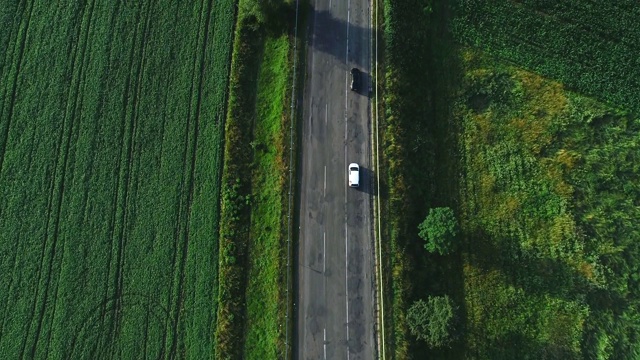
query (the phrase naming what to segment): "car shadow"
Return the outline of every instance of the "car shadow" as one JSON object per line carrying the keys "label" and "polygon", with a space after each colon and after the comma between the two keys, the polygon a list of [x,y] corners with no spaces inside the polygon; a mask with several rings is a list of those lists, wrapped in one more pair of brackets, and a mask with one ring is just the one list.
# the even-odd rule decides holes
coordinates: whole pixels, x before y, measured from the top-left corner
{"label": "car shadow", "polygon": [[377,195],[377,188],[375,185],[375,173],[371,170],[367,168],[360,165],[360,175],[359,173],[360,179],[360,186],[352,189],[361,192],[366,193],[370,195]]}

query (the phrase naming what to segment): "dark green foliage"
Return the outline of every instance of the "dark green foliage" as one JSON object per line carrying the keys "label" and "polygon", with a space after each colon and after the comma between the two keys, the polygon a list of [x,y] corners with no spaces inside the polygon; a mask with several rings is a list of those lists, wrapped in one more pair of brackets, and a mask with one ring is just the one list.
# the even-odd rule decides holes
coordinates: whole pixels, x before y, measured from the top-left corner
{"label": "dark green foliage", "polygon": [[455,320],[455,309],[450,298],[446,295],[444,296],[429,296],[426,301],[421,299],[413,303],[407,312],[407,321],[412,334],[420,340],[424,341],[432,348],[436,348],[449,346],[453,339]]}
{"label": "dark green foliage", "polygon": [[[466,175],[465,216],[463,231],[468,240],[467,303],[470,350],[481,358],[494,359],[521,357],[525,354],[534,359],[546,356],[561,356],[565,358],[601,358],[632,359],[638,357],[638,285],[638,230],[631,218],[640,216],[634,204],[640,196],[634,185],[640,180],[640,168],[636,165],[639,123],[634,117],[591,100],[565,91],[558,85],[517,69],[494,63],[476,54],[469,57],[465,93],[491,93],[492,85],[484,80],[507,73],[512,85],[505,88],[510,98],[520,98],[518,102],[504,103],[502,92],[486,97],[486,105],[480,112],[464,95],[457,100],[463,120]],[[493,311],[496,304],[511,311]],[[497,346],[504,343],[517,344],[512,348]]]}
{"label": "dark green foliage", "polygon": [[419,232],[419,236],[426,241],[425,249],[430,252],[442,255],[446,255],[454,251],[457,247],[458,223],[453,210],[447,207],[440,207],[430,209],[428,214],[424,221],[418,226]]}
{"label": "dark green foliage", "polygon": [[619,106],[624,106],[636,112],[640,110],[640,67],[637,62],[640,38],[637,22],[640,12],[636,2],[632,0],[616,0],[600,2],[565,0],[552,1],[544,0],[504,1],[480,0],[456,0],[456,8],[458,15],[453,22],[452,27],[460,40],[480,47],[492,54],[558,80],[573,89]]}
{"label": "dark green foliage", "polygon": [[[417,227],[426,208],[453,203],[460,220],[461,260],[464,267],[464,303],[460,312],[466,340],[459,345],[464,353],[453,358],[492,359],[635,359],[640,357],[639,280],[640,248],[639,217],[639,122],[633,114],[638,111],[638,44],[637,7],[634,2],[542,1],[499,2],[485,1],[458,1],[452,14],[438,2],[433,2],[433,15],[425,19],[424,4],[408,1],[385,2],[386,78],[384,148],[388,157],[389,213],[393,271],[395,358],[408,358],[415,354],[447,358],[454,353],[438,350],[427,352],[406,338],[406,310],[411,300],[424,296],[423,288],[440,288],[458,280],[455,273],[438,272],[436,256],[415,257],[416,238],[406,231]],[[459,161],[459,169],[447,178],[459,180],[459,194],[438,179],[450,165],[444,159]],[[531,69],[562,82],[567,88],[605,100],[622,111],[567,91],[563,86],[523,70]],[[448,41],[437,22],[453,15],[451,27],[458,36],[458,43]],[[448,136],[457,137],[459,153],[447,158],[445,146]],[[475,48],[457,47],[461,42],[477,45],[493,56],[485,56]],[[443,279],[420,277],[427,273],[444,274]]]}
{"label": "dark green foliage", "polygon": [[[577,300],[589,310],[580,341],[581,356],[588,358],[634,359],[640,357],[638,309],[640,295],[638,279],[640,252],[637,222],[640,194],[637,190],[640,170],[638,166],[638,121],[635,117],[577,96],[571,96],[566,111],[560,116],[554,115],[553,120],[541,134],[546,138],[533,154],[523,152],[522,137],[508,135],[509,127],[486,129],[485,138],[495,145],[483,158],[496,165],[481,164],[473,170],[479,175],[481,166],[493,166],[492,175],[478,178],[476,190],[490,187],[511,194],[500,199],[521,207],[523,218],[510,221],[511,226],[475,213],[476,220],[484,219],[479,227],[495,236],[500,233],[517,234],[516,238],[530,251],[532,230],[551,225],[554,229],[546,237],[558,239],[544,245],[546,256],[539,253],[534,257],[551,256],[567,269],[550,274],[538,274],[533,278],[522,275],[521,282],[529,288],[559,293]],[[603,2],[526,0],[518,2],[456,1],[458,14],[452,25],[460,41],[476,45],[495,56],[558,80],[570,88],[635,113],[639,110],[640,69],[637,65],[640,28],[637,24],[638,8],[634,1],[620,0]],[[515,103],[506,103],[495,96],[470,98],[470,108],[479,113],[501,111],[514,117],[533,116],[544,119],[551,114],[547,111],[535,110],[528,114]],[[559,160],[562,168],[551,171],[562,176],[562,182],[545,180],[540,177],[537,161],[548,161],[552,158]],[[523,258],[523,250],[515,248],[506,258]],[[478,144],[467,143],[469,154],[482,151]],[[476,200],[488,199],[487,195],[475,195]],[[572,241],[557,241],[564,237]],[[556,281],[547,280],[553,274]]]}
{"label": "dark green foliage", "polygon": [[249,26],[254,30],[266,31],[273,35],[277,35],[289,31],[291,27],[291,22],[295,15],[295,1],[287,0],[243,0],[239,2],[240,13],[249,18],[255,19],[255,22],[244,25]]}
{"label": "dark green foliage", "polygon": [[[596,349],[604,336],[610,340],[610,351],[615,358],[634,359],[640,357],[640,277],[640,230],[635,219],[640,218],[640,190],[636,184],[640,183],[640,174],[638,142],[640,138],[640,121],[632,117],[608,112],[583,114],[581,121],[570,125],[566,131],[567,141],[573,142],[582,155],[577,166],[579,170],[569,174],[569,181],[576,187],[575,200],[576,220],[588,241],[586,248],[600,259],[606,286],[602,289],[589,294],[589,302],[593,310],[589,326],[593,328],[594,334],[585,333],[586,340],[583,346],[588,349]],[[596,333],[601,339],[592,338]]]}
{"label": "dark green foliage", "polygon": [[252,128],[254,119],[256,90],[254,84],[258,69],[257,58],[253,55],[260,45],[262,40],[261,36],[249,25],[253,18],[249,17],[240,17],[236,29],[230,78],[230,87],[227,120],[225,130],[225,144],[221,207],[220,238],[219,293],[218,321],[215,334],[216,346],[216,356],[221,359],[242,359],[243,343],[238,340],[243,338],[244,333],[247,256],[247,248],[249,241],[250,207],[246,199],[251,195],[251,180],[249,171],[252,161],[251,150]]}
{"label": "dark green foliage", "polygon": [[[430,13],[426,11],[415,11],[429,6],[430,1],[412,0],[384,1],[384,33],[385,53],[384,92],[383,135],[380,149],[385,157],[386,181],[389,185],[386,217],[390,239],[391,265],[392,276],[389,288],[393,295],[393,308],[386,324],[393,324],[392,341],[388,347],[398,360],[410,357],[411,346],[408,328],[404,320],[413,294],[413,285],[410,280],[416,262],[411,254],[421,250],[422,243],[415,230],[421,220],[407,215],[420,212],[423,205],[429,201],[429,194],[433,189],[430,183],[421,181],[428,177],[428,170],[433,162],[433,150],[430,146],[429,116],[430,111],[429,92],[430,76],[424,68],[430,57],[429,36]],[[420,178],[421,186],[413,186]]]}

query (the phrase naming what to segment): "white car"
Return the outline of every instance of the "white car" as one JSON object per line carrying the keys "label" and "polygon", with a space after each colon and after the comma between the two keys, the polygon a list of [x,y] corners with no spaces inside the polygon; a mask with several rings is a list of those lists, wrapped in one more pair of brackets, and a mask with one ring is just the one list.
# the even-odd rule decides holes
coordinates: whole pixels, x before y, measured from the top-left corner
{"label": "white car", "polygon": [[356,163],[350,163],[348,167],[348,176],[349,186],[352,187],[358,187],[359,185],[359,165]]}

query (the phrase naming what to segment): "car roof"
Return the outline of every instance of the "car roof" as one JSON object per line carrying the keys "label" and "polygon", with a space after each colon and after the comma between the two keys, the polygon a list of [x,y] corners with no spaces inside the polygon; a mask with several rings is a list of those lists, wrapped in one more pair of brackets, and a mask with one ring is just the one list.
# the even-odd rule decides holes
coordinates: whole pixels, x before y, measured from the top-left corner
{"label": "car roof", "polygon": [[352,162],[349,166],[349,184],[353,186],[359,186],[359,168],[358,164]]}

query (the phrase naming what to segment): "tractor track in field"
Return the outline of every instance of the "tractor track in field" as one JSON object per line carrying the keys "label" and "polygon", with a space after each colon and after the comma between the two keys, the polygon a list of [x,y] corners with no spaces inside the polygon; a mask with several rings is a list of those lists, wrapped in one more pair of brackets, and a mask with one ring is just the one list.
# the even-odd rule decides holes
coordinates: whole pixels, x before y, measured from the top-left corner
{"label": "tractor track in field", "polygon": [[[112,286],[117,289],[117,276],[117,268],[113,277],[112,272],[114,260],[114,244],[116,233],[118,209],[120,194],[120,178],[122,170],[122,160],[124,148],[124,144],[122,141],[118,150],[117,163],[115,171],[115,177],[113,183],[115,191],[113,199],[111,203],[112,215],[109,224],[108,238],[111,239],[110,244],[110,250],[107,259],[106,285],[105,290],[104,299],[117,298],[117,290],[111,290]],[[109,313],[114,314],[106,308],[107,303],[105,300],[102,307],[100,319],[101,324],[99,329],[104,329],[107,315]],[[123,139],[125,134],[126,127],[125,123],[126,113],[126,106],[122,107],[122,122],[119,130],[119,134],[118,138]],[[113,329],[113,319],[109,319],[110,321],[109,331],[104,336],[111,336]],[[128,96],[128,84],[122,97],[126,100]],[[117,4],[113,14],[117,13],[120,3]],[[134,32],[133,37],[136,37],[137,28],[134,28]],[[131,67],[131,63],[133,58],[132,54],[129,64],[129,70]],[[116,269],[119,263],[116,257]],[[112,284],[112,277],[116,278]]]}
{"label": "tractor track in field", "polygon": [[[11,70],[15,63],[15,72],[10,86],[5,87],[2,98],[2,104],[0,108],[0,119],[6,119],[6,123],[0,121],[0,126],[4,126],[0,131],[0,170],[0,176],[2,175],[9,132],[13,115],[16,96],[18,79],[22,62],[23,62],[25,45],[28,31],[33,10],[33,1],[29,5],[25,4],[21,11],[18,7],[16,11],[16,19],[24,19],[20,26],[15,28],[24,28],[20,40],[13,42],[13,50],[12,55],[15,55],[17,45],[18,47],[18,53],[17,60],[12,60],[9,69]],[[9,299],[11,295],[13,287],[14,276],[12,275],[10,278],[3,314],[0,320],[0,338],[4,332],[4,328],[9,310]],[[17,274],[16,270],[18,255],[16,250],[13,257],[12,274]],[[11,88],[11,94],[6,117],[4,115],[7,96],[7,92],[9,87]],[[11,71],[6,71],[8,79],[11,77]],[[3,214],[3,210],[0,206],[0,218]],[[14,249],[18,249],[19,244],[15,244]],[[16,37],[21,33],[18,29]],[[28,16],[25,16],[25,12],[28,12]],[[9,56],[7,51],[5,58]],[[22,11],[22,15],[17,14]],[[6,83],[10,81],[2,81]]]}
{"label": "tractor track in field", "polygon": [[[88,23],[86,27],[80,60],[80,67],[78,76],[79,80],[77,85],[75,102],[71,117],[71,128],[67,142],[63,168],[63,177],[61,180],[61,189],[64,189],[65,178],[67,174],[68,159],[71,146],[71,140],[74,136],[74,130],[80,126],[73,126],[77,115],[76,111],[81,109],[84,97],[82,95],[81,88],[85,82],[87,72],[85,70],[88,65],[87,46],[94,16],[93,11],[95,4],[95,0],[91,4],[90,8],[87,8],[88,16]],[[32,349],[31,358],[35,358],[35,353],[42,327],[46,307],[49,297],[49,289],[54,261],[55,250],[57,246],[60,217],[60,210],[62,206],[62,196],[63,190],[61,190],[58,213],[55,229],[52,259],[49,265],[49,269],[45,297],[40,314],[37,330],[37,337]],[[65,243],[62,242],[60,252],[60,262],[54,291],[53,302],[50,307],[51,309],[50,329],[52,328],[55,317],[55,310],[57,305],[59,284],[62,271],[62,265],[64,262],[64,255]],[[47,333],[46,348],[45,353],[48,353],[52,332],[51,330]],[[75,142],[80,131],[75,131]],[[78,124],[81,118],[78,116]]]}
{"label": "tractor track in field", "polygon": [[[113,239],[115,231],[115,224],[116,212],[118,201],[118,178],[116,177],[114,181],[115,194],[111,203],[112,215],[109,221],[109,228],[107,238],[111,240],[111,244],[106,261],[106,274],[105,283],[107,284],[104,288],[103,299],[109,299],[110,297],[109,293],[113,254]],[[103,304],[99,319],[100,324],[99,329],[104,329],[104,324],[107,311],[106,308],[106,300],[101,304]],[[113,12],[110,18],[110,24],[113,29],[118,19],[119,2],[117,3]],[[115,173],[119,176],[121,167],[120,160],[122,156],[122,144],[118,152],[118,161]],[[108,52],[110,57],[114,41],[112,36],[111,38],[108,44],[109,51]],[[120,139],[123,135],[123,125],[120,130]],[[123,108],[123,113],[126,111]],[[109,33],[112,35],[113,32]]]}
{"label": "tractor track in field", "polygon": [[[112,358],[117,357],[115,343],[121,328],[121,323],[123,312],[123,299],[124,279],[125,253],[127,229],[129,224],[131,192],[132,183],[135,178],[133,171],[133,155],[138,126],[138,105],[142,84],[141,78],[144,71],[145,60],[144,56],[146,39],[149,29],[149,15],[152,2],[147,2],[140,5],[136,17],[135,23],[139,24],[147,6],[142,32],[137,25],[134,31],[133,44],[138,46],[133,46],[130,54],[129,65],[129,75],[126,82],[125,92],[123,98],[123,134],[126,138],[125,149],[121,149],[119,168],[118,192],[123,192],[119,202],[116,206],[116,215],[119,206],[121,210],[121,215],[117,238],[112,240],[117,243],[114,286],[113,293],[114,305],[111,311],[111,321],[108,334],[110,340],[107,345]],[[130,92],[134,95],[129,98]],[[139,53],[135,50],[139,48]]]}
{"label": "tractor track in field", "polygon": [[126,309],[138,307],[147,309],[147,324],[150,323],[149,319],[153,320],[153,325],[162,326],[166,318],[171,318],[171,314],[169,309],[165,307],[151,295],[142,293],[133,292],[121,294],[120,299],[113,298],[109,298],[99,303],[90,310],[80,323],[82,325],[76,330],[75,335],[71,340],[66,358],[73,359],[79,358],[79,355],[83,353],[82,350],[91,347],[89,354],[91,359],[98,358],[98,350],[106,350],[110,344],[101,344],[98,338],[102,335],[99,319],[103,317],[104,310],[113,311],[117,301],[123,303],[126,299]]}
{"label": "tractor track in field", "polygon": [[[2,96],[3,102],[0,111],[0,119],[6,119],[6,123],[3,129],[0,130],[2,135],[0,149],[0,174],[2,174],[4,163],[5,154],[9,131],[13,114],[15,104],[18,80],[22,63],[23,63],[25,46],[33,12],[33,0],[29,5],[25,4],[21,18],[24,19],[24,25],[19,27],[24,29],[20,40],[14,43],[14,50],[16,45],[19,45],[17,61],[15,60],[10,63],[15,64],[15,72],[11,84],[11,92],[7,117],[3,116],[4,112],[5,100],[7,97],[6,91]],[[11,71],[7,71],[7,77],[10,77]],[[29,12],[27,16],[25,16],[25,12]],[[15,35],[20,35],[20,30],[19,32]]]}
{"label": "tractor track in field", "polygon": [[[557,9],[548,9],[544,7],[540,7],[523,0],[510,0],[510,2],[542,17],[550,19],[562,25],[568,24],[580,30],[580,32],[587,34],[597,34],[597,36],[607,42],[620,44],[630,49],[636,50],[640,48],[634,40],[635,36],[627,37],[623,37],[620,33],[614,34],[606,31],[610,29],[608,24],[595,23],[594,21],[603,20],[603,18],[598,18],[597,14],[589,13],[589,8],[582,7],[578,8],[578,12],[588,13],[584,18],[588,18],[592,21],[587,23],[576,18],[570,17],[571,14],[556,11]],[[632,9],[623,9],[618,4],[610,3],[611,12],[623,14],[628,12]],[[580,7],[581,3],[572,4],[573,8]]]}
{"label": "tractor track in field", "polygon": [[[193,138],[190,157],[191,167],[188,182],[188,194],[184,235],[185,233],[182,255],[183,259],[181,263],[179,289],[178,293],[179,297],[176,309],[177,315],[174,319],[174,329],[177,330],[181,312],[184,302],[185,269],[188,256],[188,252],[190,240],[189,225],[191,221],[191,209],[193,202],[195,175],[197,155],[197,146],[198,142],[203,90],[205,75],[206,54],[208,41],[209,32],[213,15],[213,0],[208,0],[206,6],[204,30],[201,56],[200,58],[199,71],[193,73],[198,74],[199,78],[196,96],[196,106],[194,116],[194,121]],[[178,332],[174,330],[174,345],[178,342],[177,336]],[[176,355],[175,351],[172,351],[172,357]]]}
{"label": "tractor track in field", "polygon": [[[175,221],[173,236],[173,247],[171,263],[171,285],[167,294],[167,302],[168,306],[173,307],[170,311],[172,316],[165,319],[164,331],[162,335],[160,354],[161,357],[167,357],[172,358],[171,354],[175,353],[177,346],[177,335],[174,335],[169,338],[167,329],[175,329],[177,333],[177,325],[179,321],[180,308],[173,305],[179,301],[174,301],[174,296],[179,299],[180,295],[176,292],[180,289],[179,284],[175,284],[176,278],[176,269],[178,266],[178,247],[181,240],[180,236],[183,222],[182,220],[184,211],[183,206],[183,199],[185,176],[185,171],[181,171],[182,175],[179,190],[176,199],[175,208],[177,211]],[[184,150],[182,156],[183,159],[182,164],[186,164],[187,151],[189,142],[189,133],[191,118],[191,101],[189,101],[189,109],[187,112],[187,118],[184,145]],[[167,341],[172,341],[168,347]],[[188,225],[184,228],[188,229]]]}
{"label": "tractor track in field", "polygon": [[[542,8],[538,8],[522,1],[523,0],[509,0],[513,5],[519,7],[528,12],[542,19],[546,19],[559,25],[560,26],[565,26],[576,29],[575,33],[579,33],[588,36],[595,34],[597,38],[609,43],[614,43],[630,50],[638,50],[640,47],[632,39],[621,37],[618,35],[607,33],[604,26],[598,24],[593,26],[578,19],[569,18],[567,15]],[[513,36],[517,39],[526,39],[526,37],[521,37]],[[543,50],[544,50],[541,45],[537,45]],[[580,60],[580,57],[575,57],[576,59]]]}
{"label": "tractor track in field", "polygon": [[[177,255],[175,247],[179,240],[180,216],[180,195],[182,191],[179,191],[176,201],[177,216],[176,214],[176,223],[174,227],[173,239],[174,249],[171,256],[171,264],[172,274],[171,278],[172,284],[166,295],[168,307],[172,305],[173,281],[175,277],[174,273],[176,265],[176,257]],[[165,319],[164,326],[165,331],[163,331],[160,346],[160,357],[166,357],[167,348],[167,329],[172,328],[177,321],[173,320],[174,315],[171,311],[172,316]],[[162,133],[164,134],[166,122],[166,116],[163,120]],[[176,16],[174,19],[174,24],[179,23],[178,13],[176,10]],[[168,86],[165,93],[167,99],[171,91]],[[168,83],[172,83],[168,77]],[[168,102],[165,101],[165,107]]]}
{"label": "tractor track in field", "polygon": [[[181,244],[179,265],[176,264],[178,253],[174,252],[173,268],[179,267],[175,294],[177,298],[175,303],[172,327],[173,331],[169,353],[169,358],[175,358],[178,350],[178,328],[184,302],[185,271],[189,246],[189,227],[194,188],[197,145],[199,134],[199,124],[202,98],[201,99],[205,68],[207,43],[213,8],[213,1],[201,2],[198,32],[198,40],[202,39],[201,48],[197,47],[195,53],[192,71],[192,77],[189,100],[187,128],[185,134],[185,146],[183,154],[183,163],[188,165],[183,173],[188,175],[186,181],[183,175],[180,194],[185,194],[184,189],[186,185],[186,197],[183,201],[183,206],[178,205],[178,209],[183,208],[178,214],[176,230],[182,228],[183,239]],[[199,62],[197,54],[201,51]],[[177,240],[180,234],[175,234]],[[195,96],[195,110],[193,105]],[[162,344],[167,344],[165,339]],[[173,278],[176,279],[175,272]]]}
{"label": "tractor track in field", "polygon": [[[110,221],[109,237],[111,241],[111,248],[107,261],[107,283],[112,285],[106,287],[103,299],[114,299],[115,303],[107,309],[107,302],[103,302],[99,329],[105,330],[105,321],[109,321],[108,330],[101,340],[107,343],[102,345],[107,348],[114,343],[119,325],[119,317],[121,313],[121,299],[123,278],[122,269],[124,261],[124,242],[123,237],[126,224],[126,205],[128,201],[128,173],[123,162],[130,163],[128,168],[130,172],[131,146],[132,146],[134,119],[133,114],[128,122],[129,96],[132,85],[132,72],[136,52],[134,46],[132,46],[128,63],[129,74],[126,81],[122,98],[123,103],[121,116],[122,120],[118,137],[123,140],[118,152],[118,161],[115,172],[117,175],[114,181],[115,194],[112,203],[113,214]],[[139,33],[137,25],[133,30],[132,45],[135,44]],[[120,4],[119,2],[114,11],[112,22],[116,20]],[[94,344],[93,352],[101,345],[99,341]],[[137,12],[135,23],[139,23],[140,12]],[[114,351],[113,346],[110,351]]]}
{"label": "tractor track in field", "polygon": [[[147,58],[146,54],[147,48],[147,43],[150,36],[150,25],[151,15],[158,0],[152,0],[148,3],[149,8],[145,11],[144,27],[140,41],[140,57],[139,68],[137,74],[135,95],[132,100],[132,120],[134,125],[129,155],[129,180],[126,185],[131,188],[128,192],[127,201],[125,204],[125,209],[132,209],[133,205],[128,203],[131,199],[135,199],[138,192],[140,183],[138,174],[140,166],[140,161],[141,157],[135,155],[141,150],[135,148],[140,145],[138,139],[139,134],[137,125],[140,117],[140,108],[137,103],[142,96],[143,79],[147,65]],[[142,335],[145,349],[147,341],[147,331]],[[129,212],[126,211],[127,219],[123,220],[123,225],[129,224],[128,218]],[[120,314],[123,313],[122,307],[124,303],[118,302]],[[148,322],[148,311],[145,316],[146,322]],[[122,292],[124,287],[122,283],[120,290]]]}
{"label": "tractor track in field", "polygon": [[[57,144],[64,144],[64,146],[58,145],[54,167],[54,173],[50,183],[47,216],[45,228],[44,241],[42,245],[37,277],[35,294],[25,337],[21,347],[20,356],[24,357],[28,344],[35,315],[38,314],[36,328],[33,334],[34,339],[29,350],[29,358],[35,358],[37,347],[39,341],[51,284],[51,278],[57,254],[63,254],[63,249],[57,252],[60,221],[60,215],[62,208],[65,180],[71,142],[75,128],[74,124],[78,107],[80,90],[84,73],[84,60],[86,48],[80,43],[74,49],[72,59],[71,70],[75,69],[75,63],[81,63],[75,76],[71,78],[71,83],[76,79],[76,83],[71,85],[67,94],[67,105]],[[86,45],[90,25],[87,25],[84,37],[84,45]],[[83,28],[81,23],[78,29],[78,39],[82,34]],[[46,275],[42,270],[47,267]],[[42,286],[44,294],[40,295]],[[41,295],[43,299],[39,300]]]}
{"label": "tractor track in field", "polygon": [[[5,99],[8,97],[6,93],[8,86],[4,88],[2,99],[2,104],[0,108],[0,119],[6,119],[6,126],[0,130],[0,134],[3,136],[0,140],[1,145],[0,150],[0,178],[2,175],[2,171],[6,147],[11,120],[12,111],[14,103],[18,72],[16,72],[11,86],[12,88],[12,100],[9,104],[11,110],[9,115],[6,118],[3,116],[4,112]],[[0,338],[4,332],[4,328],[9,310],[9,301],[13,287],[14,275],[12,275],[9,281],[8,290],[6,293],[6,299],[3,303],[4,307],[2,317],[0,320]],[[17,274],[16,268],[17,264],[19,244],[15,244],[14,249],[17,250],[13,253],[12,266],[12,274]],[[21,39],[19,60],[10,62],[17,65],[18,69],[22,60],[24,48],[24,43],[26,40],[26,35]],[[0,205],[0,219],[4,213],[2,207]],[[10,76],[10,71],[7,71],[7,80]],[[5,60],[9,56],[7,52],[5,55]],[[26,9],[26,5],[22,10],[23,14]],[[16,44],[14,41],[13,46],[15,51]],[[19,10],[17,10],[16,15],[17,20]],[[2,81],[6,84],[8,81]]]}
{"label": "tractor track in field", "polygon": [[[544,21],[555,24],[558,29],[564,29],[571,32],[574,37],[586,37],[591,38],[590,34],[595,34],[595,37],[603,42],[616,45],[607,48],[623,48],[627,50],[626,53],[633,53],[633,50],[640,48],[630,40],[616,38],[603,31],[575,19],[569,19],[562,15],[544,9],[533,7],[521,0],[509,0],[513,7],[518,8],[522,11],[523,16],[529,16],[533,19]],[[529,37],[510,34],[503,34],[502,39],[500,35],[494,38],[488,37],[486,43],[490,45],[497,45],[498,48],[506,43],[518,44],[526,46],[531,53],[541,53],[546,54],[546,57],[554,60],[561,59],[569,59],[571,64],[577,64],[583,68],[589,69],[601,65],[598,57],[590,53],[586,54],[578,53],[571,51],[554,51],[539,41],[534,41]],[[513,10],[503,3],[505,11]],[[494,16],[489,16],[489,24],[493,21]],[[623,75],[614,78],[625,79]],[[594,44],[593,49],[598,47]]]}
{"label": "tractor track in field", "polygon": [[[14,20],[12,21],[10,26],[7,26],[10,28],[7,37],[6,47],[2,56],[2,61],[0,64],[0,74],[4,74],[1,80],[3,84],[7,84],[8,82],[10,72],[4,68],[9,68],[15,63],[11,60],[15,51],[15,42],[12,42],[11,39],[15,37],[18,26],[15,25],[17,21],[23,17],[19,15],[21,11],[19,4],[17,4],[15,10],[13,17]],[[0,98],[0,115],[3,115],[7,92],[7,87],[3,85],[2,89],[2,95]],[[14,51],[9,51],[9,49],[13,49]]]}

